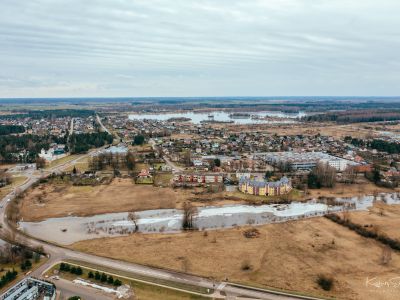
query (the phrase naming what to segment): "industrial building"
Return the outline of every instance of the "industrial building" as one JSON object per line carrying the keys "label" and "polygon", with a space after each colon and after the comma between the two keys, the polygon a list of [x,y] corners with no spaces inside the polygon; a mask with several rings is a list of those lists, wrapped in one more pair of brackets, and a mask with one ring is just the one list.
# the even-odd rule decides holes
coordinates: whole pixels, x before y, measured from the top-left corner
{"label": "industrial building", "polygon": [[358,163],[348,160],[330,155],[326,153],[320,152],[268,152],[264,153],[257,153],[252,156],[262,158],[267,162],[272,165],[286,164],[290,166],[293,170],[309,170],[315,167],[319,162],[327,164],[333,167],[339,171],[343,171],[349,166],[354,166],[358,165]]}
{"label": "industrial building", "polygon": [[36,279],[32,277],[27,277],[13,286],[4,293],[0,295],[0,300],[54,300],[56,297],[56,288],[54,284],[44,281]]}

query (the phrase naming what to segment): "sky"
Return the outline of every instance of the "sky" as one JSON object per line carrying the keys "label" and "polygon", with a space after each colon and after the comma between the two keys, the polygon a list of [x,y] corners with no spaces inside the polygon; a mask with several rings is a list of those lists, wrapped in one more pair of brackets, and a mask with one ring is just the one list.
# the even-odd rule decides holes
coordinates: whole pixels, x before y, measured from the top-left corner
{"label": "sky", "polygon": [[272,96],[276,95],[377,96],[400,96],[400,0],[152,0],[0,0],[0,98],[13,97],[104,97],[181,96]]}

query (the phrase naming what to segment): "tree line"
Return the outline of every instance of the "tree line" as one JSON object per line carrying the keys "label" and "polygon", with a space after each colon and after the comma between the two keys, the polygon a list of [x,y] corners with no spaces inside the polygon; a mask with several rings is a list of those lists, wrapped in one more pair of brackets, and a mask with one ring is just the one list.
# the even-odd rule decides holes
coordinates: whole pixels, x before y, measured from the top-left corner
{"label": "tree line", "polygon": [[75,117],[79,117],[86,118],[84,117],[94,116],[95,112],[93,110],[75,109],[56,109],[52,110],[32,110],[24,112],[19,114],[1,115],[0,119],[14,119],[29,118],[33,119],[52,118]]}
{"label": "tree line", "polygon": [[136,158],[133,152],[129,151],[125,154],[107,152],[98,154],[89,158],[89,169],[93,171],[99,171],[103,170],[108,167],[110,167],[113,169],[127,168],[129,170],[134,170],[136,163]]}
{"label": "tree line", "polygon": [[6,135],[18,133],[22,133],[26,131],[25,130],[24,126],[20,125],[0,125],[0,135]]}
{"label": "tree line", "polygon": [[[4,136],[0,136],[0,161],[5,163],[20,162],[33,163],[40,152],[42,148],[48,150],[51,143],[66,144],[66,137],[60,137],[52,135],[47,135],[43,136],[27,134],[27,135],[18,136],[8,135]],[[19,152],[24,152],[24,154],[19,154]]]}
{"label": "tree line", "polygon": [[375,149],[381,152],[386,152],[390,154],[396,154],[400,153],[400,143],[378,139],[369,140],[365,140],[349,137],[351,136],[346,136],[344,140],[346,142],[358,147],[364,147],[372,149]]}
{"label": "tree line", "polygon": [[[105,272],[101,273],[97,271],[93,273],[92,271],[89,271],[87,275],[88,279],[93,279],[101,282],[116,286],[121,286],[122,282],[118,279],[114,279],[113,276],[109,275],[108,276],[104,273]],[[71,265],[67,263],[61,263],[59,266],[59,271],[62,272],[68,272],[72,274],[79,275],[77,276],[83,275],[84,272],[80,266],[77,266]]]}
{"label": "tree line", "polygon": [[301,118],[305,121],[320,122],[324,122],[328,121],[340,123],[351,123],[370,122],[391,121],[400,120],[400,111],[386,110],[349,110],[351,111],[332,112],[307,116]]}
{"label": "tree line", "polygon": [[103,146],[107,144],[111,144],[113,140],[113,136],[105,132],[96,132],[94,133],[89,133],[71,134],[69,141],[69,147],[71,154],[76,154],[88,152],[87,151],[92,148],[98,148]]}

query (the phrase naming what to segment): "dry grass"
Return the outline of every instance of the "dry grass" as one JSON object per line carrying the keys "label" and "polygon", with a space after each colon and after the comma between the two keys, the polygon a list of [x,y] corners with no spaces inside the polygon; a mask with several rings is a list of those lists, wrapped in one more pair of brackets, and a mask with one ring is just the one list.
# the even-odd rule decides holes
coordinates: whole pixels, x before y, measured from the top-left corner
{"label": "dry grass", "polygon": [[[201,232],[183,233],[174,235],[158,234],[145,235],[139,234],[123,237],[99,239],[79,242],[71,246],[74,249],[133,262],[192,273],[209,277],[214,277],[220,280],[228,278],[233,281],[259,286],[279,288],[310,293],[316,295],[332,296],[341,299],[399,299],[400,289],[365,287],[366,278],[376,276],[383,280],[398,276],[400,265],[400,254],[393,253],[391,262],[385,266],[380,263],[381,247],[377,242],[363,238],[351,231],[324,218],[315,218],[280,224],[273,224],[257,227],[260,232],[260,238],[248,239],[242,235],[246,228],[211,231],[206,235]],[[326,292],[320,289],[315,280],[320,273],[334,278],[334,286],[332,291]],[[251,266],[251,270],[243,270],[244,263]]]}
{"label": "dry grass", "polygon": [[143,210],[167,208],[180,208],[184,202],[190,200],[195,206],[210,205],[217,205],[235,203],[240,203],[240,201],[225,201],[222,193],[210,194],[194,195],[193,192],[198,190],[188,190],[156,187],[149,185],[134,184],[132,179],[122,179],[118,178],[113,180],[110,185],[86,186],[74,186],[69,183],[64,182],[41,185],[28,192],[22,202],[20,210],[22,218],[26,221],[39,221],[53,217],[61,217],[70,215],[85,216],[114,212],[139,211]]}
{"label": "dry grass", "polygon": [[[374,132],[368,129],[365,129],[365,124],[361,123],[357,124],[340,125],[329,123],[321,123],[315,124],[309,124],[305,123],[284,125],[271,126],[270,124],[264,125],[257,124],[259,130],[269,133],[275,133],[279,135],[315,135],[320,134],[324,136],[331,136],[338,139],[342,138],[346,136],[350,136],[360,138],[364,138]],[[249,131],[253,130],[251,126],[237,126],[231,130],[238,132],[245,131]]]}
{"label": "dry grass", "polygon": [[367,211],[352,212],[348,214],[352,222],[362,225],[368,225],[370,230],[374,230],[380,233],[385,234],[390,237],[396,239],[400,239],[400,233],[399,229],[400,225],[400,205],[387,205],[381,202],[377,202],[374,206]]}
{"label": "dry grass", "polygon": [[68,172],[72,172],[72,170],[73,170],[75,166],[78,172],[84,172],[89,170],[89,157],[86,157],[76,162],[75,164],[67,166],[63,171]]}
{"label": "dry grass", "polygon": [[24,220],[37,221],[45,219],[49,217],[58,217],[65,216],[69,214],[84,216],[112,212],[136,211],[140,210],[164,208],[174,208],[177,202],[180,202],[182,195],[170,189],[154,188],[153,186],[139,185],[135,185],[131,179],[115,179],[110,185],[88,186],[73,186],[69,184],[63,184],[59,185],[55,184],[42,185],[32,190],[26,197],[22,203],[21,214]]}
{"label": "dry grass", "polygon": [[10,179],[12,180],[11,184],[5,186],[0,188],[0,199],[1,199],[7,195],[9,193],[16,187],[17,187],[23,183],[27,180],[27,177],[23,176],[17,176]]}
{"label": "dry grass", "polygon": [[53,168],[54,167],[59,165],[64,164],[73,160],[83,155],[81,155],[75,154],[77,155],[68,155],[59,159],[57,159],[53,161],[46,165],[45,169]]}
{"label": "dry grass", "polygon": [[349,184],[337,183],[335,187],[333,188],[309,189],[308,192],[307,198],[330,197],[350,197],[362,195],[372,195],[378,192],[392,193],[396,190],[382,187],[379,187],[372,183],[368,181],[363,179],[363,180],[356,184]]}

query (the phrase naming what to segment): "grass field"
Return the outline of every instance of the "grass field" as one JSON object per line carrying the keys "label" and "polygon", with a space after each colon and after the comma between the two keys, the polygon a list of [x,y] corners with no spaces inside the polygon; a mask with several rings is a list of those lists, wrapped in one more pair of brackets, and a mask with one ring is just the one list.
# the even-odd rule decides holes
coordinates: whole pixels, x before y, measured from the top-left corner
{"label": "grass field", "polygon": [[267,203],[277,201],[281,201],[282,199],[286,199],[294,201],[300,201],[304,200],[303,194],[300,190],[293,189],[289,194],[280,196],[264,196],[254,195],[243,193],[237,190],[238,191],[230,192],[226,192],[226,197],[230,197],[251,202],[262,203]]}
{"label": "grass field", "polygon": [[392,238],[400,240],[400,233],[399,229],[400,225],[400,205],[387,205],[383,203],[378,202],[371,208],[367,211],[361,211],[353,212],[349,213],[349,217],[351,221],[357,224],[364,226],[368,225],[369,229],[388,236]]}
{"label": "grass field", "polygon": [[211,194],[207,193],[199,194],[194,194],[198,189],[191,190],[156,187],[152,185],[139,184],[135,184],[132,178],[116,178],[110,184],[91,186],[73,186],[70,182],[66,182],[58,179],[49,184],[42,184],[26,193],[20,208],[21,216],[26,221],[40,221],[52,217],[61,217],[71,215],[85,216],[113,212],[139,211],[143,210],[167,208],[180,208],[185,201],[191,201],[195,206],[230,204],[235,203],[245,203],[241,200],[233,200],[225,199],[225,193],[217,193]]}
{"label": "grass field", "polygon": [[27,177],[23,176],[18,176],[16,177],[12,177],[11,180],[12,180],[11,184],[8,185],[0,188],[0,199],[1,199],[7,195],[9,193],[16,187],[20,185],[26,181],[27,179]]}
{"label": "grass field", "polygon": [[[388,265],[382,265],[380,259],[382,251],[381,245],[375,241],[361,237],[353,232],[324,218],[316,218],[293,222],[265,225],[256,228],[260,231],[260,237],[251,239],[244,237],[243,232],[246,228],[211,231],[206,234],[202,232],[181,233],[172,235],[162,234],[143,235],[137,234],[126,237],[107,238],[79,242],[71,246],[73,249],[147,265],[187,272],[223,280],[227,278],[232,282],[238,282],[255,286],[277,288],[341,299],[399,299],[400,289],[385,290],[371,286],[366,287],[366,278],[376,277],[383,280],[397,277],[400,266],[400,253],[392,253],[392,259]],[[319,273],[334,278],[333,290],[327,292],[322,290],[316,283]]]}
{"label": "grass field", "polygon": [[349,184],[337,183],[335,187],[333,188],[308,189],[308,193],[307,198],[330,197],[350,197],[362,195],[372,195],[375,193],[379,192],[392,193],[396,191],[396,190],[391,189],[377,186],[364,178],[358,179],[358,184]]}
{"label": "grass field", "polygon": [[81,159],[74,164],[69,166],[63,170],[67,172],[72,172],[73,168],[76,167],[77,171],[80,172],[84,172],[89,170],[89,157],[88,157]]}
{"label": "grass field", "polygon": [[82,155],[75,154],[77,155],[69,155],[59,159],[57,159],[53,161],[46,165],[45,169],[49,169],[56,166],[69,162],[77,158]]}

